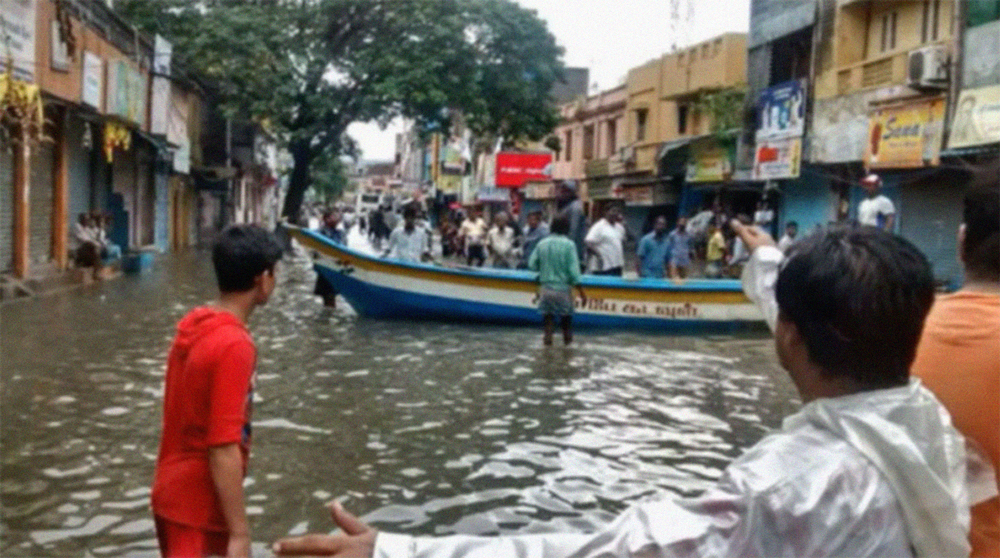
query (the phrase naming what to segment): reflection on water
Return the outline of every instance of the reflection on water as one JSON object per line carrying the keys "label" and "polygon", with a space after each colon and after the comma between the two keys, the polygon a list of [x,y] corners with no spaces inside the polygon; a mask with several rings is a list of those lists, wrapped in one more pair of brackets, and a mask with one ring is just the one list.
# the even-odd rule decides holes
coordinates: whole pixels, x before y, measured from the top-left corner
{"label": "reflection on water", "polygon": [[[310,296],[313,274],[302,259],[283,265],[281,284],[271,304],[251,319],[260,351],[253,455],[247,485],[247,503],[258,547],[283,535],[330,529],[322,503],[336,497],[381,528],[421,534],[528,532],[591,528],[611,518],[630,503],[661,490],[689,496],[706,488],[729,461],[779,423],[796,406],[790,384],[776,367],[770,342],[760,337],[672,337],[627,333],[579,333],[574,348],[543,348],[537,330],[364,320],[345,308],[325,310]],[[154,272],[47,299],[10,304],[0,310],[2,386],[0,397],[1,556],[111,556],[156,554],[148,497],[159,432],[161,383],[174,324],[189,308],[211,299],[213,278],[204,253],[162,258]]]}

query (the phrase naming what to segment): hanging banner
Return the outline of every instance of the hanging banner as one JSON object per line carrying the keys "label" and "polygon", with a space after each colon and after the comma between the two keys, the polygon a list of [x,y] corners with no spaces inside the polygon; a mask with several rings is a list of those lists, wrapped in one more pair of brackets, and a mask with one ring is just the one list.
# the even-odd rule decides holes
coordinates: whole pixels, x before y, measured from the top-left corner
{"label": "hanging banner", "polygon": [[36,0],[0,0],[0,74],[7,71],[8,60],[12,60],[12,72],[14,79],[29,82],[35,82],[36,53],[35,44],[36,18]]}
{"label": "hanging banner", "polygon": [[752,180],[764,180],[794,178],[798,177],[800,173],[801,155],[801,138],[793,138],[762,140],[756,142]]}
{"label": "hanging banner", "polygon": [[103,78],[104,76],[102,59],[93,53],[84,50],[83,54],[81,99],[83,103],[97,109],[101,109],[101,99],[103,95]]}
{"label": "hanging banner", "polygon": [[758,128],[756,132],[756,140],[800,137],[804,134],[806,97],[805,87],[801,81],[796,80],[777,85],[766,89],[761,94],[759,100],[759,106]]}
{"label": "hanging banner", "polygon": [[948,146],[952,149],[1000,142],[1000,85],[964,90],[960,93]]}
{"label": "hanging banner", "polygon": [[943,98],[939,98],[890,106],[876,110],[870,114],[868,139],[865,155],[865,163],[868,168],[908,168],[939,165],[942,139],[945,102]]}

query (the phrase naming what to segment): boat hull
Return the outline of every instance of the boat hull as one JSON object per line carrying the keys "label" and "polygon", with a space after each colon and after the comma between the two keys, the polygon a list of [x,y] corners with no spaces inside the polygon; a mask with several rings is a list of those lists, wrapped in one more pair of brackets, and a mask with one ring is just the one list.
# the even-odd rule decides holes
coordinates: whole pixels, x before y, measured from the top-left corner
{"label": "boat hull", "polygon": [[[383,319],[430,320],[450,322],[473,322],[518,325],[540,325],[541,317],[537,310],[535,274],[524,271],[481,269],[456,269],[378,259],[333,243],[320,235],[303,229],[290,229],[292,236],[317,255],[314,269],[332,284],[360,315]],[[573,325],[582,328],[642,329],[682,332],[707,331],[728,331],[764,326],[760,312],[743,294],[738,282],[733,280],[694,280],[679,284],[666,280],[645,279],[637,280],[591,276],[585,276],[582,282],[589,300],[583,305],[578,301]]]}

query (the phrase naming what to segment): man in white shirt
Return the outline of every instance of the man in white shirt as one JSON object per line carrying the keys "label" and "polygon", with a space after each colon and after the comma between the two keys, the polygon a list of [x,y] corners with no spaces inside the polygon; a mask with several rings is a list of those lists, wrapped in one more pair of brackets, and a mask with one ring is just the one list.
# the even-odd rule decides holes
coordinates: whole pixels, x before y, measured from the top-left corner
{"label": "man in white shirt", "polygon": [[517,256],[514,245],[515,239],[515,230],[510,224],[508,213],[500,211],[494,218],[494,225],[487,234],[487,247],[492,259],[493,268],[512,269],[516,264]]}
{"label": "man in white shirt", "polygon": [[403,218],[404,222],[391,233],[389,239],[389,246],[383,256],[407,262],[418,263],[425,257],[430,257],[429,237],[427,229],[416,224],[416,208],[407,205],[403,212]]}
{"label": "man in white shirt", "polygon": [[882,179],[876,174],[870,174],[861,180],[861,184],[867,193],[867,198],[861,201],[858,207],[857,219],[860,224],[879,228],[886,231],[892,232],[894,228],[896,210],[891,200],[880,192],[882,185]]}
{"label": "man in white shirt", "polygon": [[908,374],[923,324],[934,298],[934,281],[926,258],[908,241],[865,226],[824,231],[794,244],[787,262],[768,234],[737,222],[732,225],[753,253],[743,275],[744,292],[758,305],[775,335],[775,347],[782,367],[789,373],[804,406],[785,420],[781,429],[755,444],[728,466],[715,486],[696,498],[664,498],[635,505],[602,530],[587,534],[550,533],[483,537],[470,536],[420,537],[377,532],[334,503],[330,513],[343,534],[296,537],[277,542],[272,549],[279,555],[374,556],[380,558],[527,557],[562,558],[591,557],[882,556],[967,556],[969,519],[965,443],[934,396]]}
{"label": "man in white shirt", "polygon": [[468,217],[464,220],[459,229],[458,234],[459,242],[463,244],[467,259],[467,265],[472,266],[474,261],[476,266],[482,266],[485,261],[485,246],[487,231],[487,225],[481,214],[481,208],[475,207],[470,210]]}
{"label": "man in white shirt", "polygon": [[605,213],[604,217],[592,225],[584,240],[588,250],[596,256],[597,264],[594,270],[594,275],[622,276],[624,267],[624,252],[623,245],[626,235],[625,227],[621,224],[622,219],[621,210],[616,206],[612,206]]}

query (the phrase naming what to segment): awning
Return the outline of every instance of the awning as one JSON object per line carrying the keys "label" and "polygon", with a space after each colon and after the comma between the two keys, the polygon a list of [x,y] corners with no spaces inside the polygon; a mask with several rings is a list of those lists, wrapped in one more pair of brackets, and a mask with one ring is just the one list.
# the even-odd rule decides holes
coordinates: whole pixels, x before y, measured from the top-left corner
{"label": "awning", "polygon": [[657,155],[657,160],[662,160],[670,153],[686,146],[696,139],[703,136],[693,136],[665,142],[663,143]]}

